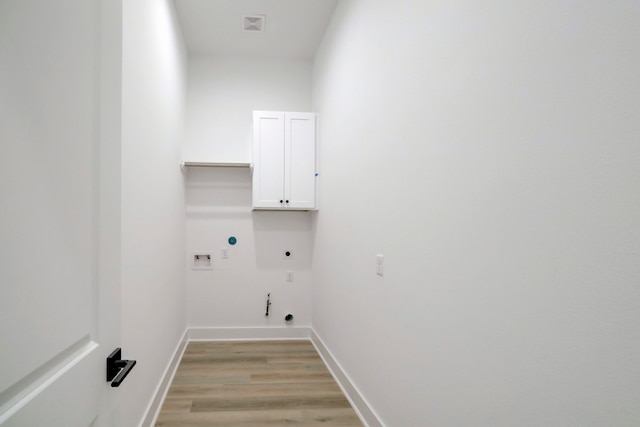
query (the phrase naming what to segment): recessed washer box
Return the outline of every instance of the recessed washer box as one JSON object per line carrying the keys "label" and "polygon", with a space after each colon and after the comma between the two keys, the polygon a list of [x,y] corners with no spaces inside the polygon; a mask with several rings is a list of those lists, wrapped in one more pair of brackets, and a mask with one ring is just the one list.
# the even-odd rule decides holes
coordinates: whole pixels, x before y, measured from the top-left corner
{"label": "recessed washer box", "polygon": [[211,270],[213,267],[213,252],[199,251],[201,252],[196,252],[192,253],[192,269],[197,270]]}

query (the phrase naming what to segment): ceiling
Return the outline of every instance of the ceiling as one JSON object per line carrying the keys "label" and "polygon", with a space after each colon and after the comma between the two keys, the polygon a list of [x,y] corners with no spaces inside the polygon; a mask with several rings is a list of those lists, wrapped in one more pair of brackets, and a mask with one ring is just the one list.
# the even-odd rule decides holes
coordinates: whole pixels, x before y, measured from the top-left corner
{"label": "ceiling", "polygon": [[[179,21],[186,43],[188,52],[193,55],[207,55],[264,58],[299,59],[312,59],[322,38],[338,0],[174,0]],[[245,15],[266,15],[264,32],[243,32],[242,17]]]}

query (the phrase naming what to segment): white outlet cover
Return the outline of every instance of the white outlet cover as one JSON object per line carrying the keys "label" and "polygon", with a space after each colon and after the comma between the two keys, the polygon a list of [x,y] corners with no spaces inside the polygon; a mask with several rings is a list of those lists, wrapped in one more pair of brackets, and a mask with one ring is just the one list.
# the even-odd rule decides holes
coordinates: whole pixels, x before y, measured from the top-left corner
{"label": "white outlet cover", "polygon": [[380,254],[376,254],[376,273],[380,276],[384,276],[384,256]]}

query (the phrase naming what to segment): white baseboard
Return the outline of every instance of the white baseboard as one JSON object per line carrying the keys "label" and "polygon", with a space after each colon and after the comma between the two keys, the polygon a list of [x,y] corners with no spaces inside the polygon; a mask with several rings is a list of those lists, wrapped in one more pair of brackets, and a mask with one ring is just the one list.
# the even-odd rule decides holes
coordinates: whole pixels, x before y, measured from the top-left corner
{"label": "white baseboard", "polygon": [[363,423],[368,427],[384,427],[384,425],[368,403],[331,353],[316,332],[311,330],[311,341],[332,374]]}
{"label": "white baseboard", "polygon": [[161,380],[159,383],[153,398],[146,410],[146,414],[141,424],[141,427],[154,426],[160,411],[163,402],[168,391],[178,366],[188,343],[188,330],[185,330],[167,367],[164,372]]}
{"label": "white baseboard", "polygon": [[189,341],[195,341],[250,340],[289,339],[310,339],[311,331],[311,327],[208,327],[193,327],[187,329]]}

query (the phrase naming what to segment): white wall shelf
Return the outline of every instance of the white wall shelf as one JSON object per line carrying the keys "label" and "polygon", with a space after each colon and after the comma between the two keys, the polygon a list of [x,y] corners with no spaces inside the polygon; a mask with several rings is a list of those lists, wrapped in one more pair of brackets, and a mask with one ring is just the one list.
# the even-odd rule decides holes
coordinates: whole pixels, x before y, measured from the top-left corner
{"label": "white wall shelf", "polygon": [[246,168],[250,168],[251,163],[247,162],[202,162],[186,161],[181,163],[181,168],[192,167],[229,167]]}

